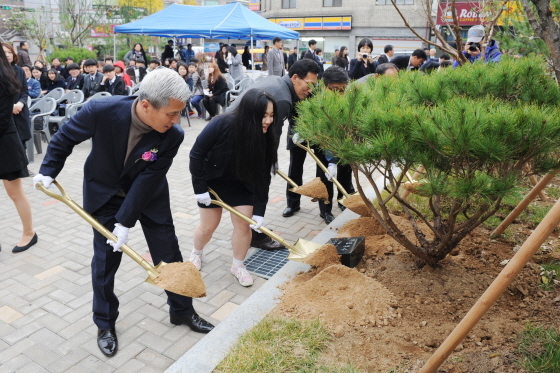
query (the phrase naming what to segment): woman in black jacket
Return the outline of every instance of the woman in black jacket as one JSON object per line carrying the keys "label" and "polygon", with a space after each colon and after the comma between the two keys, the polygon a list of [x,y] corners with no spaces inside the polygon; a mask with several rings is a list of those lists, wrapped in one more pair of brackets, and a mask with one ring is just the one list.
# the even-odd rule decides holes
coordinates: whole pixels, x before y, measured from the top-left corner
{"label": "woman in black jacket", "polygon": [[21,67],[17,65],[18,61],[18,57],[17,54],[11,45],[7,43],[2,43],[2,48],[8,62],[11,65],[16,77],[20,84],[21,88],[18,94],[14,97],[13,104],[13,119],[19,136],[24,148],[26,147],[26,143],[32,136],[31,132],[29,108],[28,105],[28,87],[25,73]]}
{"label": "woman in black jacket", "polygon": [[228,55],[228,46],[224,44],[221,49],[216,58],[216,62],[218,66],[221,73],[224,74],[229,72]]}
{"label": "woman in black jacket", "polygon": [[348,51],[347,47],[343,46],[340,49],[338,57],[335,60],[335,64],[340,67],[347,71],[348,69],[349,62],[348,57]]}
{"label": "woman in black jacket", "polygon": [[66,89],[66,83],[62,78],[58,72],[58,71],[54,69],[50,69],[47,74],[48,79],[47,80],[47,85],[46,89],[41,93],[46,94],[57,88],[61,88]]}
{"label": "woman in black jacket", "polygon": [[200,223],[195,229],[193,239],[194,247],[189,260],[200,270],[203,249],[220,223],[222,210],[219,206],[211,204],[211,197],[207,188],[213,189],[225,203],[234,207],[243,214],[251,217],[258,224],[250,225],[231,213],[233,232],[232,236],[233,260],[231,271],[243,287],[253,285],[253,279],[246,269],[243,263],[251,241],[251,228],[257,230],[263,224],[265,203],[268,199],[268,192],[271,175],[277,160],[274,126],[278,125],[276,116],[276,103],[273,97],[259,89],[249,89],[241,99],[239,106],[234,110],[216,118],[205,127],[196,140],[190,152],[190,168],[193,185],[200,212]]}
{"label": "woman in black jacket", "polygon": [[206,120],[210,120],[217,115],[218,111],[218,105],[225,105],[225,95],[228,90],[227,83],[225,79],[221,74],[221,72],[217,65],[218,64],[211,63],[208,67],[208,92],[205,92],[205,96],[203,99],[203,103],[205,107],[209,114],[209,118]]}
{"label": "woman in black jacket", "polygon": [[358,53],[357,58],[351,60],[350,65],[350,78],[354,79],[358,79],[364,76],[375,72],[377,65],[373,60],[373,56],[370,54],[373,50],[373,42],[369,39],[365,38],[360,41],[358,45]]}
{"label": "woman in black jacket", "polygon": [[244,47],[244,51],[242,54],[242,61],[243,67],[244,65],[247,70],[251,70],[251,63],[252,57],[250,52],[249,51],[249,47],[247,46]]}
{"label": "woman in black jacket", "polygon": [[20,95],[22,87],[5,53],[6,48],[0,48],[0,90],[0,159],[4,160],[0,164],[0,178],[8,195],[13,201],[23,225],[23,232],[21,238],[11,252],[15,253],[25,251],[39,241],[33,228],[31,205],[24,191],[21,178],[30,176],[27,170],[27,157],[13,119],[14,100]]}

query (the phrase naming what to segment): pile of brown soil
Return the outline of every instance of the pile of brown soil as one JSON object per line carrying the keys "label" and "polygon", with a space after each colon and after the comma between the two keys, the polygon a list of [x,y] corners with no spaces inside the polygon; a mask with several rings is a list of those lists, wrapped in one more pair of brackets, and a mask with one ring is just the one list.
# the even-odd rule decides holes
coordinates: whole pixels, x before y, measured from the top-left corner
{"label": "pile of brown soil", "polygon": [[292,191],[296,193],[313,198],[315,200],[322,200],[328,203],[329,198],[327,189],[325,185],[318,176],[316,178]]}
{"label": "pile of brown soil", "polygon": [[[466,237],[456,249],[435,268],[427,267],[418,270],[413,256],[387,235],[371,235],[366,238],[366,251],[362,260],[355,269],[338,270],[341,266],[329,267],[322,271],[315,269],[299,275],[284,286],[285,295],[274,313],[304,319],[320,316],[331,329],[335,338],[320,358],[320,363],[334,364],[351,361],[366,372],[387,372],[391,370],[413,373],[418,371],[465,315],[503,268],[500,263],[514,255],[513,244],[505,239],[489,239],[490,230],[480,227]],[[555,300],[560,291],[545,291],[539,287],[539,265],[530,262],[483,318],[462,342],[438,371],[444,373],[499,373],[522,372],[515,361],[518,335],[527,322],[546,324],[557,326],[560,310]],[[392,216],[396,223],[408,237],[413,238],[413,232],[407,220],[401,217]],[[549,247],[560,247],[557,233],[549,238]],[[392,293],[396,299],[396,304],[391,301]]]}
{"label": "pile of brown soil", "polygon": [[320,270],[335,264],[340,264],[340,255],[338,255],[337,251],[335,246],[331,244],[325,244],[305,258],[304,258],[303,262],[308,264]]}
{"label": "pile of brown soil", "polygon": [[178,262],[176,263],[169,263],[159,268],[159,276],[154,281],[158,286],[174,293],[190,297],[197,298],[206,297],[206,291],[205,284],[200,273],[191,262]]}
{"label": "pile of brown soil", "polygon": [[385,230],[380,224],[374,217],[361,217],[361,218],[350,220],[345,223],[338,231],[338,237],[351,237],[368,236],[385,234]]}
{"label": "pile of brown soil", "polygon": [[359,215],[366,217],[370,217],[372,216],[371,212],[364,202],[360,195],[356,194],[344,199],[344,206],[351,210]]}
{"label": "pile of brown soil", "polygon": [[332,327],[338,330],[368,325],[373,326],[387,324],[389,319],[397,316],[392,306],[396,308],[396,298],[383,286],[379,282],[365,276],[356,270],[337,263],[321,271],[309,281],[286,288],[280,304],[276,307],[276,312],[303,319],[313,319],[319,317]]}

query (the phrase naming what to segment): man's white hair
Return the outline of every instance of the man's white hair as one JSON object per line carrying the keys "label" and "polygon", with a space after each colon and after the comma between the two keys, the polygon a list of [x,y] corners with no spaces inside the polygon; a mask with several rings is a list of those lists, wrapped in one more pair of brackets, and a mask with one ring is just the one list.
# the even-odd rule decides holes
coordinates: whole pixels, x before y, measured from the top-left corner
{"label": "man's white hair", "polygon": [[138,97],[140,101],[145,99],[153,105],[155,109],[158,109],[169,105],[169,100],[172,99],[182,102],[186,102],[190,97],[190,91],[187,84],[179,75],[176,71],[166,68],[161,69],[157,69],[147,74],[142,81],[138,93]]}

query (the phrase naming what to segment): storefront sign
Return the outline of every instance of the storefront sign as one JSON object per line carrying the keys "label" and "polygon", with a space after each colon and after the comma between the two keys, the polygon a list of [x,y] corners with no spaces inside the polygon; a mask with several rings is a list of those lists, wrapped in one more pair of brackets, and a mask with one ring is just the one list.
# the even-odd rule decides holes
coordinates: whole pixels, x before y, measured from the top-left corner
{"label": "storefront sign", "polygon": [[294,30],[351,30],[352,26],[352,19],[351,15],[346,17],[315,17],[293,18],[270,18],[268,20],[284,27]]}
{"label": "storefront sign", "polygon": [[260,9],[260,0],[249,0],[248,4],[248,8],[253,11],[259,11]]}
{"label": "storefront sign", "polygon": [[[488,15],[482,8],[483,4],[476,2],[468,2],[466,3],[455,3],[456,13],[459,25],[475,25],[482,24],[486,19]],[[452,9],[451,4],[443,3],[438,4],[437,25],[447,25],[453,23]]]}

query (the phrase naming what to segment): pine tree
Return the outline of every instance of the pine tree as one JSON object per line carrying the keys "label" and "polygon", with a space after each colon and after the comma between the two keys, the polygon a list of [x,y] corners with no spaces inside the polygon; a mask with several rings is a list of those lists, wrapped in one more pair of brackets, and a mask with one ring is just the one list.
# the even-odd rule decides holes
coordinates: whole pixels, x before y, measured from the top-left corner
{"label": "pine tree", "polygon": [[[381,77],[364,84],[352,84],[343,96],[320,87],[313,98],[301,102],[298,106],[299,117],[296,129],[302,137],[324,149],[328,149],[352,168],[359,193],[374,216],[391,236],[419,259],[419,265],[439,263],[467,235],[499,210],[503,199],[516,191],[522,180],[524,166],[529,165],[531,170],[544,172],[560,166],[557,155],[560,148],[560,89],[546,72],[543,60],[535,57],[519,59],[503,58],[500,63],[488,64],[481,62],[455,69],[447,69],[434,74],[403,73],[397,78]],[[405,180],[405,172],[415,169],[422,164],[425,170],[419,191],[428,199],[421,202],[425,209],[418,203],[401,198],[399,191]],[[396,202],[412,226],[416,237],[407,237],[391,218],[389,205]],[[376,195],[375,205],[367,199],[358,176],[364,174]],[[384,187],[378,188],[374,181],[376,171],[385,176]],[[429,238],[419,226],[420,221],[427,226],[434,238]],[[393,171],[394,166],[400,167],[400,174]]]}

